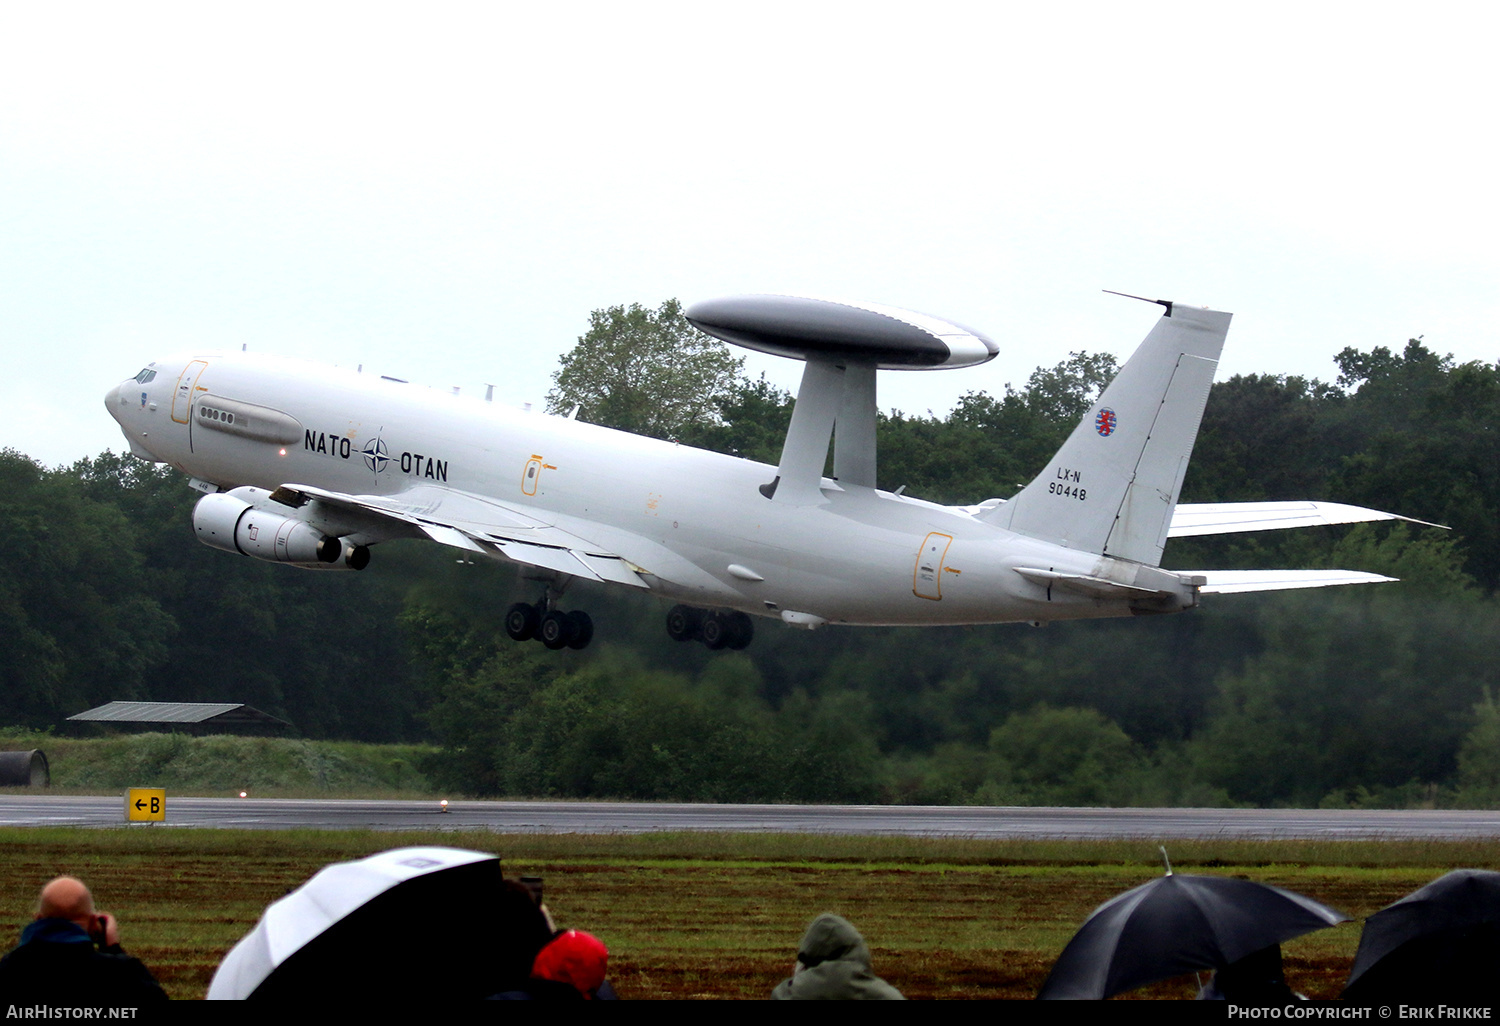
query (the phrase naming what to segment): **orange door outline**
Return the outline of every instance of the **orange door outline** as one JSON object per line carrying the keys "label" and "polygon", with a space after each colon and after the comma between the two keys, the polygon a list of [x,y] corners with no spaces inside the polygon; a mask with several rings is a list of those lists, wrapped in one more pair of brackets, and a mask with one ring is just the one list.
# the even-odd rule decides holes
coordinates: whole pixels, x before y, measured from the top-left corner
{"label": "orange door outline", "polygon": [[913,577],[913,593],[918,597],[936,601],[941,599],[941,578],[948,549],[952,541],[952,536],[937,532],[927,534],[917,554]]}
{"label": "orange door outline", "polygon": [[171,408],[171,419],[181,424],[189,424],[195,383],[207,365],[206,361],[194,360],[187,365],[178,380]]}
{"label": "orange door outline", "polygon": [[536,493],[537,484],[542,468],[542,462],[541,457],[533,455],[526,463],[523,472],[521,487],[523,494],[533,497]]}

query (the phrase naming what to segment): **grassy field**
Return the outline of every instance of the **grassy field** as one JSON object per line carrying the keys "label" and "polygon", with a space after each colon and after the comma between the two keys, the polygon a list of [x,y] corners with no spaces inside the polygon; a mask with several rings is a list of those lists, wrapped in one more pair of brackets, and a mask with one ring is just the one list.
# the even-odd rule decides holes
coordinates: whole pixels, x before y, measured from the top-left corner
{"label": "grassy field", "polygon": [[[145,961],[174,998],[201,998],[222,955],[256,922],[264,908],[325,865],[404,845],[437,844],[497,852],[509,874],[542,875],[557,924],[596,932],[611,948],[611,977],[624,998],[761,998],[788,973],[804,926],[819,912],[834,911],[854,921],[870,942],[876,971],[912,998],[1031,998],[1075,929],[1098,903],[1161,872],[1154,842],[997,842],[972,840],[771,835],[678,834],[585,836],[305,831],[220,831],[135,827],[104,830],[49,828],[0,830],[0,943],[9,948],[28,918],[40,883],[61,872],[79,875],[91,885],[101,908],[120,916],[125,947]],[[1248,877],[1304,893],[1359,919],[1454,867],[1498,868],[1496,847],[1485,843],[1201,842],[1171,845],[1174,869]],[[1337,996],[1359,940],[1357,920],[1286,944],[1288,983],[1313,997]],[[1135,996],[1192,997],[1192,977],[1159,985]]]}
{"label": "grassy field", "polygon": [[437,749],[430,745],[321,741],[287,738],[150,732],[91,738],[66,738],[0,728],[0,750],[21,751],[40,748],[49,760],[52,793],[73,794],[108,793],[135,786],[167,787],[178,795],[228,796],[247,789],[261,797],[426,797],[433,792],[421,769]]}

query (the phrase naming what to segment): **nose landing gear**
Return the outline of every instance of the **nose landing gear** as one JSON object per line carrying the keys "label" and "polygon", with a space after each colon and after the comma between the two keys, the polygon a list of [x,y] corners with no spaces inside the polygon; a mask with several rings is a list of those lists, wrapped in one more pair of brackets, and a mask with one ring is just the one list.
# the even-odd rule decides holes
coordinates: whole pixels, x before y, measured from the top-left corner
{"label": "nose landing gear", "polygon": [[668,612],[666,620],[667,633],[675,641],[699,640],[712,650],[724,649],[741,650],[748,646],[754,635],[753,622],[747,614],[736,610],[704,610],[677,604]]}

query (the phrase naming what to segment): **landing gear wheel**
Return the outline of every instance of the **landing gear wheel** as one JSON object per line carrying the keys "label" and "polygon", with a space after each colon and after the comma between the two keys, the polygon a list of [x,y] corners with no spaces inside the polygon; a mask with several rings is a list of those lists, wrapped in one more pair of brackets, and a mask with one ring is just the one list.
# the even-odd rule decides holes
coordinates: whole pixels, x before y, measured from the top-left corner
{"label": "landing gear wheel", "polygon": [[575,626],[569,615],[560,611],[552,610],[542,617],[537,633],[537,636],[548,649],[557,650],[566,647],[574,636]]}
{"label": "landing gear wheel", "polygon": [[677,604],[668,612],[666,620],[667,633],[673,640],[681,642],[693,640],[698,637],[703,615],[702,610]]}
{"label": "landing gear wheel", "polygon": [[593,636],[594,630],[592,621],[588,614],[582,611],[574,611],[567,614],[573,628],[572,638],[567,643],[567,647],[577,650],[581,650],[588,646]]}
{"label": "landing gear wheel", "polygon": [[754,635],[754,625],[749,615],[739,611],[734,611],[726,614],[728,634],[725,644],[731,650],[743,650],[750,644]]}
{"label": "landing gear wheel", "polygon": [[508,610],[503,621],[507,633],[514,641],[526,641],[536,636],[540,623],[540,616],[536,607],[525,603],[515,603]]}
{"label": "landing gear wheel", "polygon": [[724,615],[713,611],[704,617],[700,629],[700,637],[705,646],[712,650],[722,649],[729,642],[730,630],[729,625]]}

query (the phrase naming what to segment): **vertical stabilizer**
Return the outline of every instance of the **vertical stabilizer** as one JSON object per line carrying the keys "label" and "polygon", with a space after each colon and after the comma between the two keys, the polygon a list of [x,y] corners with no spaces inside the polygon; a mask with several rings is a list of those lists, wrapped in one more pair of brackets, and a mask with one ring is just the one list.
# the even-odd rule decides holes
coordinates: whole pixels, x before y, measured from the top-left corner
{"label": "vertical stabilizer", "polygon": [[1012,499],[984,515],[987,520],[1011,530],[1072,548],[1157,566],[1232,315],[1173,303],[1039,476]]}

